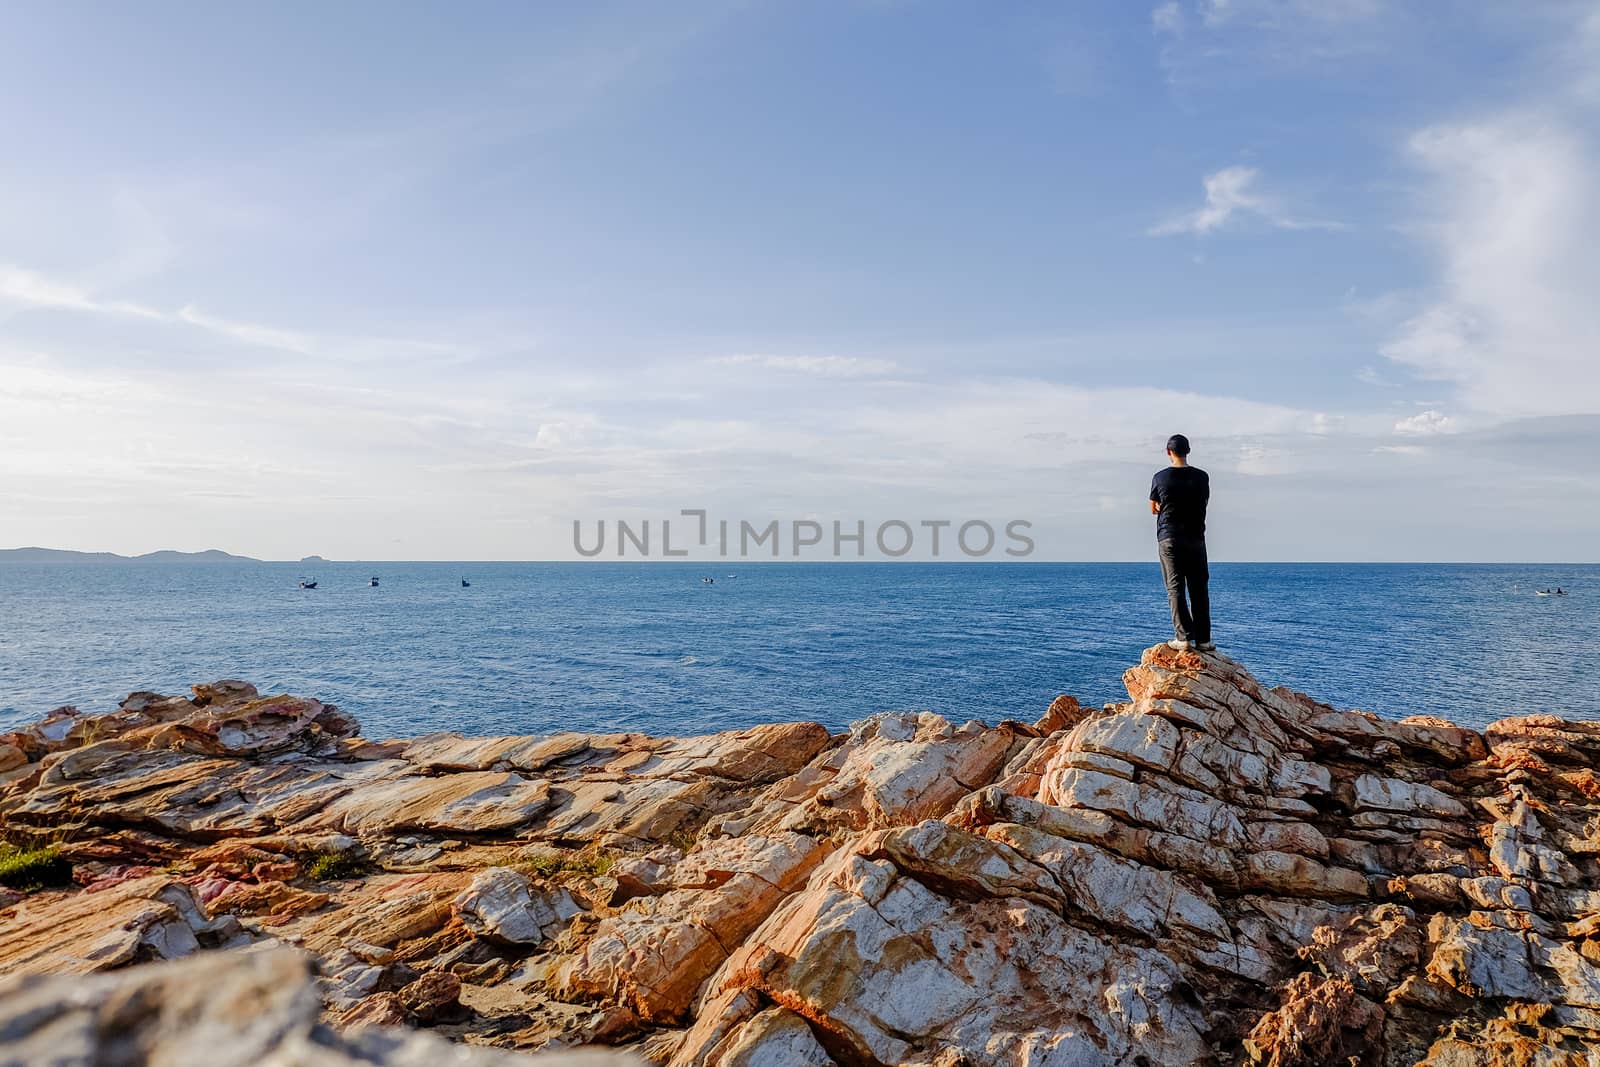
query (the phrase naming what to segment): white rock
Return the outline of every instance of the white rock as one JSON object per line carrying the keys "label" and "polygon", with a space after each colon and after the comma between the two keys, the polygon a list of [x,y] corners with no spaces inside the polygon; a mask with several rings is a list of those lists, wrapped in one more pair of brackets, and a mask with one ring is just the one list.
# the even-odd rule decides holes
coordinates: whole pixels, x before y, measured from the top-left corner
{"label": "white rock", "polygon": [[470,885],[452,901],[452,911],[474,934],[487,940],[509,945],[528,946],[539,944],[580,910],[568,892],[562,889],[550,894],[533,895],[526,877],[508,868],[487,868],[475,875]]}
{"label": "white rock", "polygon": [[1355,798],[1358,807],[1403,813],[1421,812],[1428,815],[1450,818],[1459,818],[1467,816],[1467,810],[1460,802],[1432,786],[1364,773],[1355,780]]}

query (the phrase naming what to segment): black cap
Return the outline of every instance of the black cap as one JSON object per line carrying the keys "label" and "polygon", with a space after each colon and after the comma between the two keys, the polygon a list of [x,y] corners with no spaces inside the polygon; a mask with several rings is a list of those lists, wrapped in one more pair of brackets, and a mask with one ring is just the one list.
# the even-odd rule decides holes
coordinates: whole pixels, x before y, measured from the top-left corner
{"label": "black cap", "polygon": [[1188,438],[1180,433],[1170,436],[1166,443],[1166,451],[1182,456],[1187,456],[1191,450]]}

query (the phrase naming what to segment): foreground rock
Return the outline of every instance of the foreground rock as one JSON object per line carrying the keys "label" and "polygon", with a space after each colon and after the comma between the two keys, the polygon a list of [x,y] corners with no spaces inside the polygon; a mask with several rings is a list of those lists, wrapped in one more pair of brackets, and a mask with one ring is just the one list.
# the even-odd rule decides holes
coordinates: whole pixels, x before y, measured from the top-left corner
{"label": "foreground rock", "polygon": [[659,739],[632,734],[367,742],[337,709],[228,682],[197,688],[193,699],[137,694],[108,717],[60,713],[0,741],[0,821],[10,841],[58,842],[77,884],[23,896],[0,909],[0,973],[88,975],[154,959],[233,959],[216,951],[282,941],[315,959],[323,1035],[384,1024],[507,1049],[615,1045],[652,1064],[1028,1065],[1161,1064],[1581,1065],[1600,1061],[1600,725],[1535,716],[1500,721],[1482,734],[1424,716],[1391,723],[1260,685],[1233,660],[1155,647],[1125,676],[1130,701],[1093,709],[1059,699],[1037,724],[956,725],[928,713],[879,714],[832,738],[817,724],[783,724],[705,737]]}
{"label": "foreground rock", "polygon": [[204,1064],[208,1067],[365,1067],[382,1064],[391,1067],[628,1067],[637,1061],[622,1054],[580,1052],[532,1056],[453,1045],[436,1036],[412,1031],[365,1029],[340,1034],[319,1022],[320,1000],[307,957],[291,949],[205,954],[183,963],[148,965],[88,979],[7,979],[0,982],[0,1063],[33,1065],[126,1064]]}

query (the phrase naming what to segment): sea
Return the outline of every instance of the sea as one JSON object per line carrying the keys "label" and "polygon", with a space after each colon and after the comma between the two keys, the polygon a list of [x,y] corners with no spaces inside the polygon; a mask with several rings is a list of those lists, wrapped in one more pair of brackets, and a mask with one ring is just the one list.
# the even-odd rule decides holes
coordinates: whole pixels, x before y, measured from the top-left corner
{"label": "sea", "polygon": [[[399,563],[293,563],[0,564],[0,731],[69,703],[88,713],[112,710],[129,691],[184,692],[191,684],[238,677],[269,691],[313,696],[352,712],[374,739],[449,730],[473,734],[544,734],[563,730],[681,734],[718,731],[778,720],[817,720],[836,730],[878,711],[916,709],[956,720],[1036,719],[1059,693],[1093,705],[1127,698],[1120,677],[1148,645],[1172,636],[1157,564],[943,563],[757,563],[741,562]],[[1428,713],[1478,727],[1505,716],[1538,713],[1600,720],[1600,565],[1279,564],[1213,563],[1215,640],[1266,684],[1286,684],[1340,708],[1360,708],[1391,718]],[[1537,597],[1535,590],[1560,585],[1569,596]],[[302,575],[317,579],[315,591],[297,588]]]}

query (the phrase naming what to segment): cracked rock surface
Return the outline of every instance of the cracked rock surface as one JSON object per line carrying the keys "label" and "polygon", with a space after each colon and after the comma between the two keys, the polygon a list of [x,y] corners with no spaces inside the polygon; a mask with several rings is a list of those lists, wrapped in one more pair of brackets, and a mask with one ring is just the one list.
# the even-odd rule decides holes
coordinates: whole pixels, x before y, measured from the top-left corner
{"label": "cracked rock surface", "polygon": [[[71,865],[73,884],[0,896],[1,1062],[49,1030],[93,1042],[182,1042],[161,1020],[207,1012],[221,1063],[237,1042],[241,1062],[308,1063],[311,1052],[363,1062],[447,1062],[411,1040],[528,1051],[602,1047],[653,1065],[892,1065],[1028,1067],[1233,1064],[1477,1067],[1600,1064],[1600,725],[1535,715],[1501,720],[1480,733],[1422,714],[1393,723],[1262,685],[1230,658],[1154,647],[1124,676],[1130,700],[1093,709],[1061,697],[1037,723],[956,724],[929,713],[880,713],[833,737],[818,723],[787,723],[694,738],[601,734],[366,741],[351,718],[312,699],[261,695],[242,681],[197,686],[191,698],[136,693],[108,716],[61,711],[0,739],[0,828],[11,843],[54,846]],[[247,995],[292,1020],[246,1025],[226,1013]],[[150,1005],[128,1020],[105,1004]]]}

